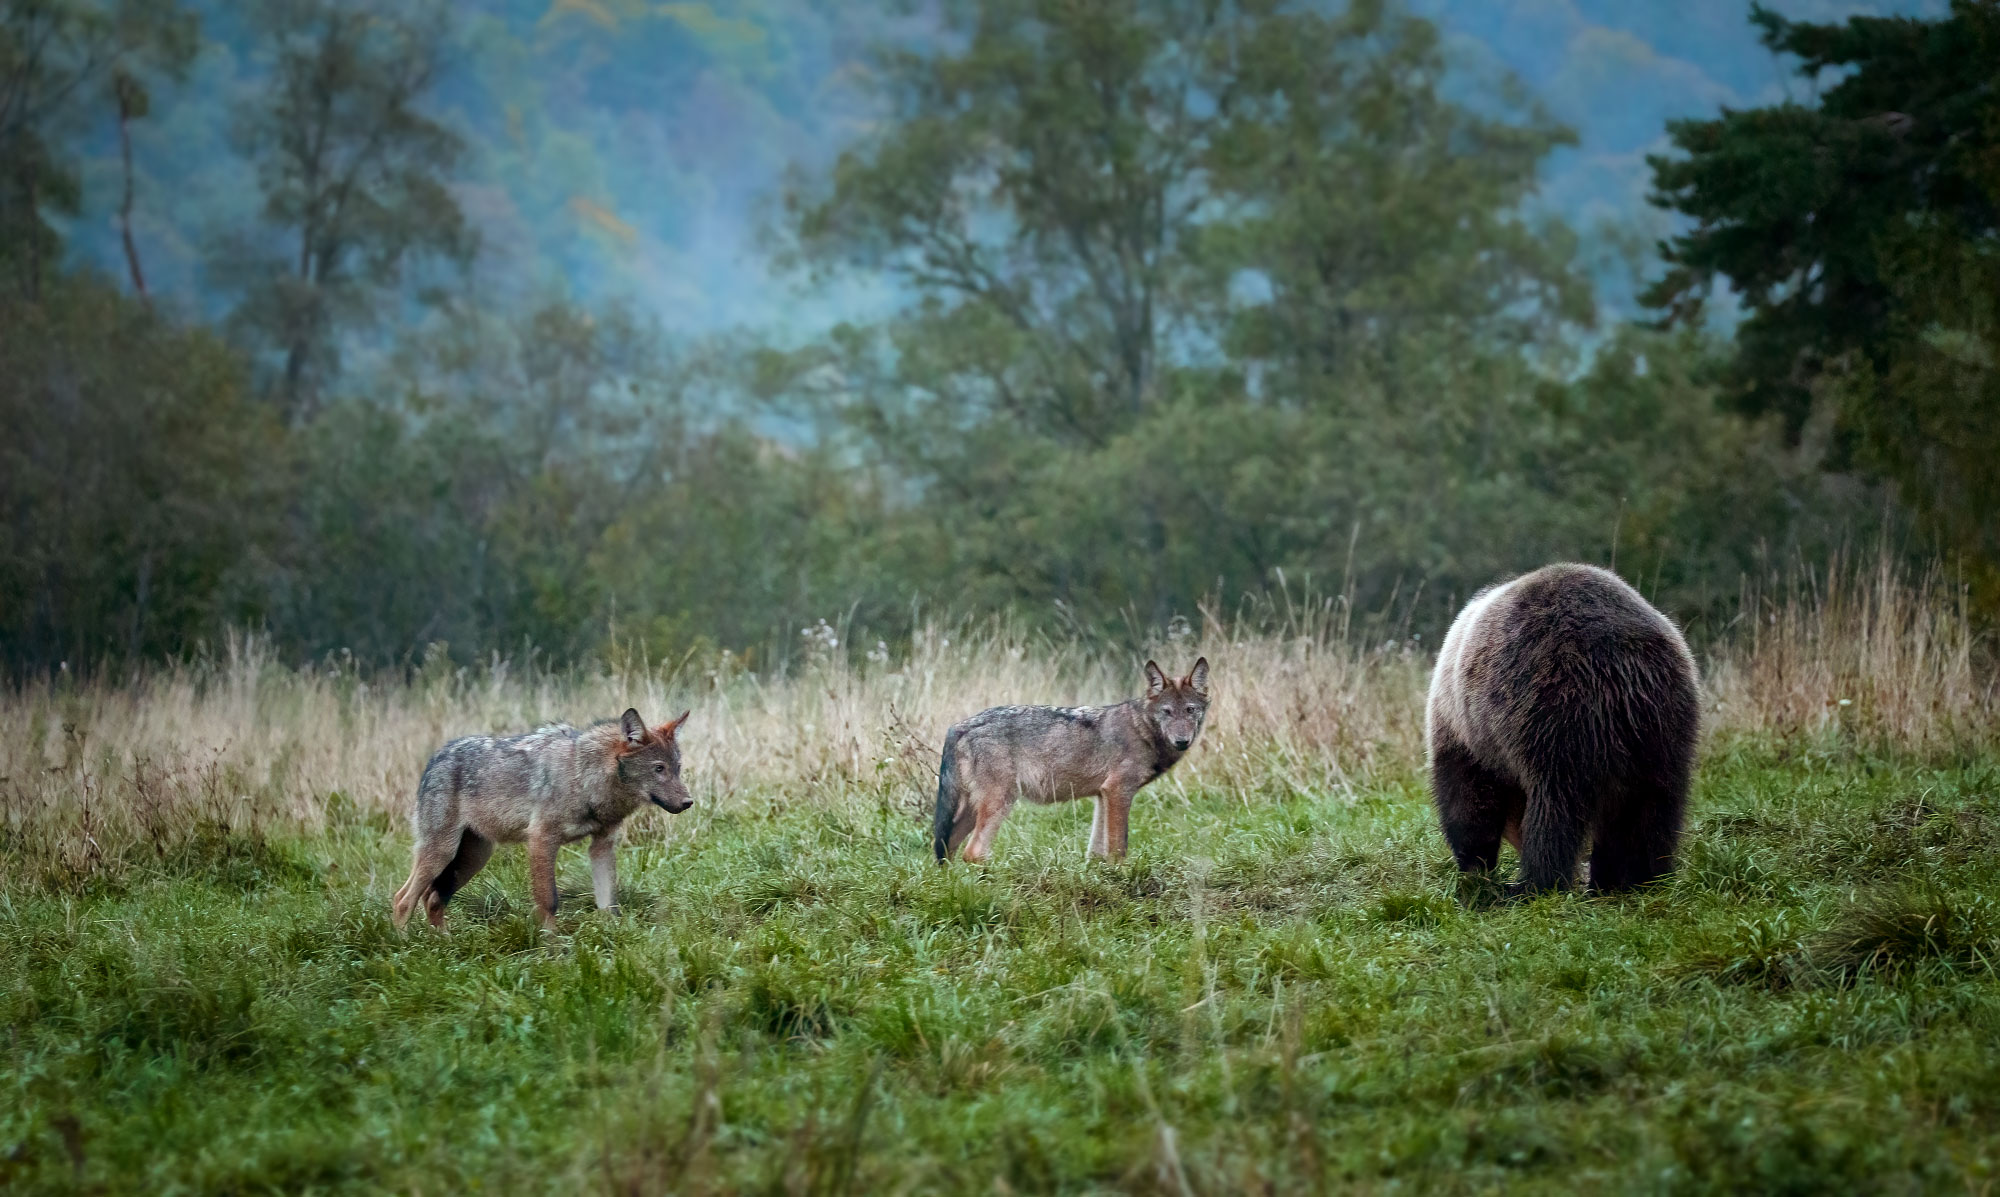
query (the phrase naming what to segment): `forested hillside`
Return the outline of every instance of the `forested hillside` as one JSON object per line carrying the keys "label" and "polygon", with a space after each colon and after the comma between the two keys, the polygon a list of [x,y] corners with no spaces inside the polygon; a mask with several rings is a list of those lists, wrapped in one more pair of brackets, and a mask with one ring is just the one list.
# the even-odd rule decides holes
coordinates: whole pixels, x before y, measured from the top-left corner
{"label": "forested hillside", "polygon": [[[771,0],[725,5],[614,0],[466,0],[444,32],[452,44],[434,99],[479,151],[457,171],[461,201],[483,236],[482,279],[517,293],[559,287],[581,298],[632,297],[677,331],[746,325],[800,335],[857,313],[873,315],[902,298],[873,279],[848,278],[824,293],[801,293],[768,268],[759,244],[766,202],[791,165],[823,166],[883,113],[871,53],[879,44],[928,45],[944,32],[937,6]],[[1592,237],[1590,266],[1603,301],[1632,314],[1630,264],[1607,258],[1643,245],[1671,225],[1644,201],[1649,179],[1642,155],[1662,142],[1666,121],[1808,92],[1757,39],[1739,0],[1656,6],[1605,0],[1419,1],[1411,9],[1437,24],[1458,71],[1454,92],[1478,107],[1499,104],[1505,79],[1515,77],[1579,136],[1541,162],[1537,204]],[[184,7],[200,16],[199,49],[187,75],[131,133],[142,202],[135,211],[135,236],[162,290],[197,304],[216,299],[206,267],[216,238],[254,214],[254,167],[231,148],[231,131],[266,66],[242,5],[231,0],[189,0]],[[84,217],[71,227],[71,255],[110,270],[123,265],[113,220],[122,186],[118,147],[107,119],[79,129],[74,151],[84,162]],[[1858,5],[1793,0],[1781,9],[1797,18],[1835,18],[1851,10],[1938,14],[1936,0],[1898,0]]]}
{"label": "forested hillside", "polygon": [[[451,173],[453,192],[482,239],[479,285],[518,303],[557,290],[591,300],[630,295],[675,327],[784,322],[754,245],[757,206],[792,162],[821,162],[863,127],[870,107],[864,85],[868,47],[927,27],[883,8],[785,0],[751,5],[657,4],[628,0],[480,0],[438,8],[441,58],[425,104],[462,135],[470,151]],[[253,6],[226,0],[194,0],[199,45],[182,81],[163,89],[156,113],[133,127],[134,164],[143,196],[134,230],[161,288],[212,314],[225,296],[212,268],[217,245],[257,212],[256,163],[240,152],[241,123],[261,93],[273,51]],[[79,138],[90,215],[112,212],[122,185],[118,146],[105,121]],[[111,269],[122,263],[114,229],[88,218],[72,227],[75,256]]]}
{"label": "forested hillside", "polygon": [[[1473,587],[1557,556],[1612,562],[1702,634],[1737,618],[1745,591],[1878,540],[1995,600],[1991,286],[1993,96],[1976,71],[2000,21],[1984,1],[1910,18],[1812,24],[1722,4],[1667,24],[1607,5],[1523,7],[1503,23],[1483,6],[960,3],[932,6],[642,4],[634,0],[391,5],[360,0],[5,0],[0,5],[0,415],[14,432],[0,451],[0,654],[16,673],[193,654],[247,628],[293,659],[719,654],[774,665],[819,618],[866,644],[903,637],[922,607],[1015,611],[1039,625],[1123,636],[1281,587],[1338,591],[1387,634],[1427,633]],[[1604,254],[1635,230],[1669,240],[1614,269]]]}

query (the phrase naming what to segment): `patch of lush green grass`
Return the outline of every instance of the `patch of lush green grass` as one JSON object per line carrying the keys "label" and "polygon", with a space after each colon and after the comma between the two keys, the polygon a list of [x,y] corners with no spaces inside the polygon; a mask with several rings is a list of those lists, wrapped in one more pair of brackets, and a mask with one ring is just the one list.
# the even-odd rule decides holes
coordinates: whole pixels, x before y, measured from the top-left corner
{"label": "patch of lush green grass", "polygon": [[521,850],[509,848],[454,906],[452,935],[390,929],[386,902],[407,864],[403,827],[355,815],[310,840],[190,839],[122,878],[64,894],[14,871],[0,900],[0,1187],[55,1191],[1047,1191],[1116,1190],[1983,1191],[2000,1171],[2000,758],[1922,767],[1741,748],[1720,751],[1703,769],[1682,871],[1670,884],[1622,900],[1560,896],[1496,905],[1493,886],[1458,880],[1418,782],[1249,803],[1230,793],[1148,792],[1134,809],[1133,858],[1113,867],[1080,859],[1089,806],[1018,810],[989,869],[935,867],[921,825],[888,799],[786,795],[644,824],[622,853],[623,917],[590,911],[583,853],[564,853],[562,937],[531,928]]}

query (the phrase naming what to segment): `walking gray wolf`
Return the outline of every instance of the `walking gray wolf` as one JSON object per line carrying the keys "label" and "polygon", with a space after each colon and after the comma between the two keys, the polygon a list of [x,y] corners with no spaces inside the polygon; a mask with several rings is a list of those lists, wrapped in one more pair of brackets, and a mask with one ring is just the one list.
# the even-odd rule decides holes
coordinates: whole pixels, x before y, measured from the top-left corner
{"label": "walking gray wolf", "polygon": [[611,909],[615,894],[615,839],[622,822],[645,801],[677,814],[692,804],[682,780],[677,733],[690,713],[650,729],[635,709],[627,709],[619,720],[601,722],[584,729],[558,724],[513,737],[471,736],[450,741],[429,760],[420,782],[414,819],[416,841],[412,873],[394,897],[393,922],[400,929],[421,900],[431,924],[442,928],[446,904],[488,861],[498,843],[526,841],[535,909],[542,926],[553,929],[556,909],[555,866],[559,846],[588,836],[596,906]]}
{"label": "walking gray wolf", "polygon": [[1651,882],[1674,869],[1700,728],[1696,667],[1684,640],[1672,623],[1615,574],[1587,565],[1557,563],[1481,592],[1458,614],[1441,648],[1428,694],[1427,731],[1430,769],[1439,822],[1462,871],[1492,870],[1503,838],[1517,850],[1522,868],[1510,894],[1570,887],[1586,836],[1590,840],[1590,887],[1615,892]]}
{"label": "walking gray wolf", "polygon": [[946,734],[940,764],[932,849],[942,865],[962,846],[965,861],[985,862],[999,827],[1018,798],[1045,804],[1085,797],[1096,797],[1088,854],[1121,859],[1126,853],[1129,811],[1135,792],[1170,769],[1191,746],[1203,723],[1208,703],[1208,663],[1201,657],[1184,679],[1169,679],[1152,660],[1144,665],[1148,686],[1144,696],[1106,707],[1063,708],[1015,706],[988,709],[951,728]]}

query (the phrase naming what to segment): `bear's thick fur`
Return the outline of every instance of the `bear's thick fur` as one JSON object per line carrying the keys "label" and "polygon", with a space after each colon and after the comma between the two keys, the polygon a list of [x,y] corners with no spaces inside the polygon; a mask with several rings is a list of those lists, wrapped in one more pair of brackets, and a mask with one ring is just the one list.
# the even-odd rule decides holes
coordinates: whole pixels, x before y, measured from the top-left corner
{"label": "bear's thick fur", "polygon": [[1590,887],[1611,892],[1644,884],[1672,871],[1684,817],[1700,722],[1696,667],[1684,640],[1672,623],[1615,574],[1589,565],[1555,564],[1480,592],[1457,616],[1441,648],[1430,687],[1426,723],[1432,785],[1443,831],[1463,871],[1492,869],[1503,837],[1519,852],[1522,870],[1514,892],[1567,888],[1586,838],[1591,842]]}

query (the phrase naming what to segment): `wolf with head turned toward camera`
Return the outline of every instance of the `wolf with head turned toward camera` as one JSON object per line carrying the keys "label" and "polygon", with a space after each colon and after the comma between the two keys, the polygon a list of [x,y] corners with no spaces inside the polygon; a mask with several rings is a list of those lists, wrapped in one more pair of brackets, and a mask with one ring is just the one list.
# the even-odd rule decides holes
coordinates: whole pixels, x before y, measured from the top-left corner
{"label": "wolf with head turned toward camera", "polygon": [[1012,706],[988,709],[954,726],[946,734],[940,762],[932,847],[940,864],[961,851],[968,862],[986,861],[999,827],[1018,799],[1045,804],[1094,796],[1096,803],[1088,847],[1089,855],[1116,859],[1125,856],[1130,806],[1138,790],[1170,769],[1192,747],[1209,706],[1208,663],[1201,657],[1183,679],[1169,678],[1152,660],[1145,663],[1147,690],[1142,696],[1112,706],[1071,708]]}

